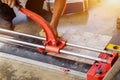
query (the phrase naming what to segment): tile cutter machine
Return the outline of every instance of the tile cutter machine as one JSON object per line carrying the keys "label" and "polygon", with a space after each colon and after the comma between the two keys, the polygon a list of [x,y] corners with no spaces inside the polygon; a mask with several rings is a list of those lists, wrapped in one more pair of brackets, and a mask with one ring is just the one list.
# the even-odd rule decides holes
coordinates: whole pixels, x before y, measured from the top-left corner
{"label": "tile cutter machine", "polygon": [[[65,40],[59,39],[55,37],[55,35],[50,27],[50,25],[41,17],[33,12],[30,12],[32,11],[26,9],[21,6],[19,6],[19,10],[30,18],[43,28],[45,32],[46,36],[46,38],[34,36],[32,35],[22,33],[11,31],[10,30],[0,29],[0,32],[5,32],[9,34],[21,35],[22,36],[33,38],[35,39],[42,40],[42,45],[35,44],[23,41],[17,40],[11,38],[3,37],[5,36],[0,36],[0,41],[7,41],[15,43],[29,46],[38,48],[38,51],[41,53],[52,52],[54,55],[65,54],[74,56],[81,57],[92,60],[96,61],[94,63],[87,73],[87,80],[102,80],[106,74],[110,69],[114,63],[117,59],[118,57],[118,53],[116,52],[109,52],[105,50],[100,50],[87,47],[74,44],[69,43]],[[83,49],[89,50],[97,52],[100,52],[100,55],[97,57],[93,57],[82,54],[77,53],[65,50],[62,49],[66,46],[70,46]]]}

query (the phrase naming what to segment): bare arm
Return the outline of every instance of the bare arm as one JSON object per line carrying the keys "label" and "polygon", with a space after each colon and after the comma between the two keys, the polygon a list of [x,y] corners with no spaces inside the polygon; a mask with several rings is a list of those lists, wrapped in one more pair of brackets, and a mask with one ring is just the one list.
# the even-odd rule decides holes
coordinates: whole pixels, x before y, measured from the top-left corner
{"label": "bare arm", "polygon": [[57,28],[59,20],[59,18],[60,18],[64,8],[66,1],[67,0],[55,0],[54,6],[52,19],[50,25],[51,23],[51,26],[53,29],[55,33],[56,35],[57,33]]}

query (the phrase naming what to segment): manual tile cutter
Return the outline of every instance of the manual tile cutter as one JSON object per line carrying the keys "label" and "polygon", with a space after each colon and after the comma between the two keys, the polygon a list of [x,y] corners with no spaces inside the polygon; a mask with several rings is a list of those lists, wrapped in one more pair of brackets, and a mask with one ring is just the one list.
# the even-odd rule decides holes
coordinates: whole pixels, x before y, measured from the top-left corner
{"label": "manual tile cutter", "polygon": [[[66,54],[75,56],[80,57],[81,57],[93,60],[95,61],[94,63],[87,73],[87,80],[102,80],[105,75],[109,70],[117,59],[118,57],[118,53],[116,52],[109,52],[104,50],[100,50],[87,47],[74,44],[69,43],[65,40],[59,39],[55,37],[55,35],[51,29],[49,23],[43,19],[43,18],[36,14],[20,6],[19,9],[21,12],[25,14],[30,18],[41,26],[45,32],[46,36],[46,38],[39,37],[35,36],[22,33],[12,31],[3,29],[0,29],[0,32],[5,32],[9,34],[12,34],[24,36],[36,39],[42,40],[43,42],[43,44],[41,45],[31,43],[23,41],[17,40],[15,39],[2,36],[0,36],[0,41],[7,41],[15,43],[29,46],[38,48],[38,50],[40,53],[51,52],[55,55],[58,54]],[[62,49],[66,46],[70,46],[79,48],[93,51],[102,53],[98,56],[100,57],[94,57],[81,54],[69,51],[67,51]]]}

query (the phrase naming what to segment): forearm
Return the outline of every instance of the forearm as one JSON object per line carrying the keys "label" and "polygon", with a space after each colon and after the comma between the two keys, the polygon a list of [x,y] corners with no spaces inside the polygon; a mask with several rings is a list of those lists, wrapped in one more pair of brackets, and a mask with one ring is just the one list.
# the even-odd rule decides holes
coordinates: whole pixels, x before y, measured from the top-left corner
{"label": "forearm", "polygon": [[51,24],[55,26],[53,27],[57,27],[59,21],[59,17],[60,18],[64,8],[66,1],[67,0],[55,0],[53,12],[52,21],[51,19]]}

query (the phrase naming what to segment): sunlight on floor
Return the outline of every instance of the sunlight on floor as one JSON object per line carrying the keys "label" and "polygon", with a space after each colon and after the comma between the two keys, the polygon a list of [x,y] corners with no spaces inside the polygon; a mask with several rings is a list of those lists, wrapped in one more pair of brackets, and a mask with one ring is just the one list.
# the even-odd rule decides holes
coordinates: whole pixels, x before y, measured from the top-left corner
{"label": "sunlight on floor", "polygon": [[104,8],[105,8],[112,11],[113,12],[117,14],[119,14],[120,12],[120,0],[104,0],[105,2],[103,4]]}
{"label": "sunlight on floor", "polygon": [[116,4],[116,6],[120,5],[120,0],[107,0],[107,3],[115,6]]}

